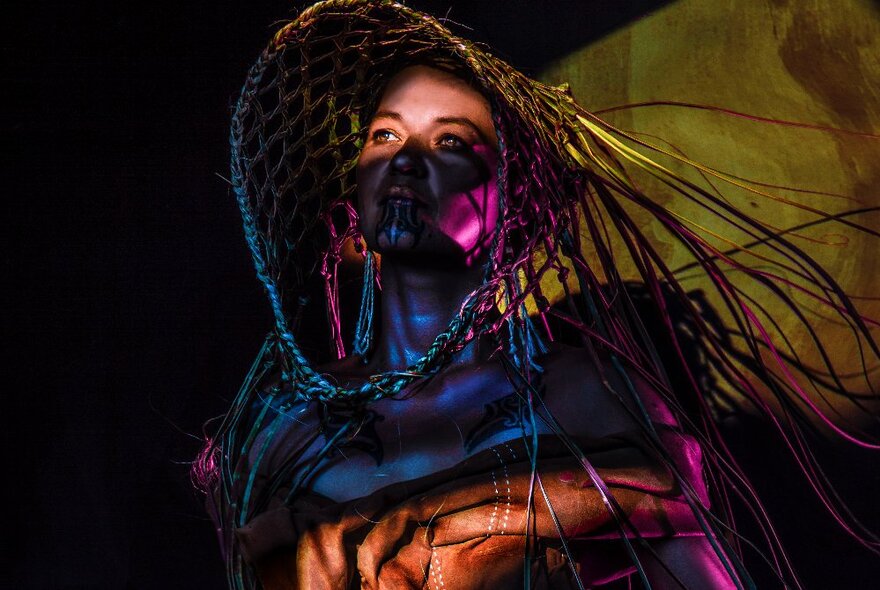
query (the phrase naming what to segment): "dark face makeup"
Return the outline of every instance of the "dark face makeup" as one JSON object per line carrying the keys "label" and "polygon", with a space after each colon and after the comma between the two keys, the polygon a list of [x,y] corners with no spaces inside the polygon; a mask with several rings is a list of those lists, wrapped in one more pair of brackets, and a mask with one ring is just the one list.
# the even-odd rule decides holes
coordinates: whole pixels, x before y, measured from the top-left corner
{"label": "dark face makeup", "polygon": [[472,265],[479,261],[491,242],[498,216],[498,199],[496,187],[497,154],[495,133],[489,105],[484,97],[462,80],[448,73],[423,66],[414,66],[403,70],[389,82],[372,121],[357,167],[358,203],[362,231],[369,247],[385,256],[413,256],[424,259],[439,258],[446,263]]}

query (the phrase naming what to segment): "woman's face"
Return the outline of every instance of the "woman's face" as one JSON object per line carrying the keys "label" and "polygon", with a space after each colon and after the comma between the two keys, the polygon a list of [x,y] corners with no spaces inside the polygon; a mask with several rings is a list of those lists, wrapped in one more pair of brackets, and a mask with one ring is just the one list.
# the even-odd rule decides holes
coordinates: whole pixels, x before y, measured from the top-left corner
{"label": "woman's face", "polygon": [[358,205],[362,231],[369,247],[383,255],[415,255],[429,265],[431,257],[444,264],[476,264],[490,244],[498,217],[498,197],[496,188],[497,142],[489,104],[485,98],[464,81],[451,74],[425,66],[413,66],[404,69],[391,79],[379,103],[357,165]]}

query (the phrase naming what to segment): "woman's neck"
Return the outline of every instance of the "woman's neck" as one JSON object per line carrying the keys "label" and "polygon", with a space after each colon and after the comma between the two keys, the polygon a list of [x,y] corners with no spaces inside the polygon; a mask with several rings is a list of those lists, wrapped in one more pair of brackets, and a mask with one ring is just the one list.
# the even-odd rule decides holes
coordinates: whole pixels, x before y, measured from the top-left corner
{"label": "woman's neck", "polygon": [[[483,270],[481,266],[446,268],[395,260],[387,256],[382,262],[381,274],[382,294],[380,299],[382,312],[379,338],[369,364],[380,370],[403,369],[417,361],[424,355],[437,336],[448,328],[450,322],[458,313],[465,298],[481,284]],[[473,343],[456,355],[455,364],[476,362],[481,355],[479,349]]]}

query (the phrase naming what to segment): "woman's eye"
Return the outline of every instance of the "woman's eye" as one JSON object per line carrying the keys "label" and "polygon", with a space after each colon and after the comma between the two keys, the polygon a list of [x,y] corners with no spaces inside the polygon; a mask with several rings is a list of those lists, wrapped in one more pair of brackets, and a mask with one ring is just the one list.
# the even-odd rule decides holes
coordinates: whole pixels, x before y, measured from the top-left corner
{"label": "woman's eye", "polygon": [[467,145],[466,142],[457,136],[450,134],[445,134],[439,139],[438,144],[443,147],[457,149],[463,148]]}
{"label": "woman's eye", "polygon": [[374,131],[371,135],[371,140],[381,143],[390,142],[399,139],[397,135],[393,131],[386,129],[381,129]]}

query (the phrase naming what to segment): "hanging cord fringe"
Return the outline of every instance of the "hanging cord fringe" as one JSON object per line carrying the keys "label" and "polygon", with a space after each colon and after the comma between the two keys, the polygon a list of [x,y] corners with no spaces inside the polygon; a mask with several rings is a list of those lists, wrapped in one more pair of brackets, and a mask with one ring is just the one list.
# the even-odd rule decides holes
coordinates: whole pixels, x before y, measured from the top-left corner
{"label": "hanging cord fringe", "polygon": [[376,276],[376,261],[372,252],[367,249],[364,259],[363,284],[359,315],[357,323],[353,348],[353,353],[366,361],[367,356],[372,348],[374,336],[375,290],[377,281]]}

